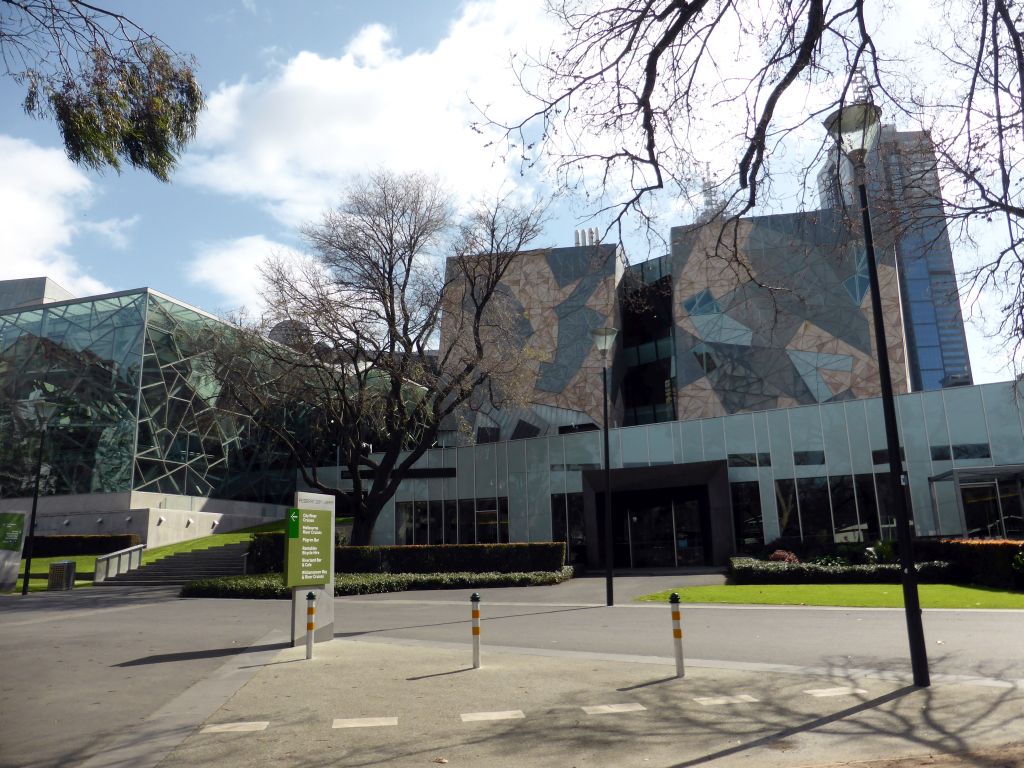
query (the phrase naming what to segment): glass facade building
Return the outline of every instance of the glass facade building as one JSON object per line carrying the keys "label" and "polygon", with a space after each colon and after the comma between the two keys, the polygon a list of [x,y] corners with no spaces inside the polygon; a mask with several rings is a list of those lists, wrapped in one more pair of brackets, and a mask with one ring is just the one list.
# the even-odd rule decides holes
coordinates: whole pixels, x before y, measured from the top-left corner
{"label": "glass facade building", "polygon": [[23,446],[33,439],[14,421],[13,404],[35,392],[59,406],[49,428],[44,494],[80,494],[136,491],[284,504],[294,489],[294,473],[261,436],[253,433],[244,421],[218,403],[219,387],[203,355],[197,353],[196,343],[217,319],[149,289],[139,290],[0,311],[0,498],[31,495],[34,469]]}
{"label": "glass facade building", "polygon": [[[894,538],[894,522],[885,482],[888,463],[880,398],[872,398],[685,421],[676,421],[610,430],[616,566],[629,567],[724,563],[729,555],[779,539],[848,543]],[[573,559],[597,562],[600,530],[601,434],[595,431],[429,451],[418,464],[417,477],[405,481],[380,517],[374,532],[375,544],[564,540]],[[1024,472],[1024,383],[1001,383],[905,394],[896,399],[914,524],[918,535],[985,535],[1024,537],[1020,483]]]}

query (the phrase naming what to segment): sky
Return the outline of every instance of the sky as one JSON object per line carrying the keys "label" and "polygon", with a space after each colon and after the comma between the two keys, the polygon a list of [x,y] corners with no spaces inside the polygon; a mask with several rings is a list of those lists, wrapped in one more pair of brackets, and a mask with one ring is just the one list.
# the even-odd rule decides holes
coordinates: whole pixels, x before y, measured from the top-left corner
{"label": "sky", "polygon": [[[174,3],[142,0],[104,4],[127,14],[174,49],[194,55],[208,102],[196,136],[167,185],[140,171],[96,173],[67,161],[54,123],[27,117],[21,108],[24,91],[7,78],[0,81],[0,279],[48,275],[76,296],[148,286],[216,314],[260,309],[258,265],[266,256],[301,247],[295,230],[338,202],[344,186],[354,175],[382,168],[438,173],[463,203],[497,194],[544,195],[542,182],[522,177],[517,166],[503,160],[470,125],[479,116],[469,97],[483,105],[499,104],[505,114],[525,114],[531,105],[516,84],[509,64],[511,54],[545,49],[558,31],[538,0],[298,0],[285,3],[268,0],[180,0]],[[967,328],[976,382],[1010,379],[1004,356],[973,326]],[[571,246],[574,228],[602,223],[580,223],[565,204],[557,209],[539,246]],[[652,256],[643,237],[626,243],[629,261],[638,262]],[[661,229],[691,222],[684,217],[663,222]]]}

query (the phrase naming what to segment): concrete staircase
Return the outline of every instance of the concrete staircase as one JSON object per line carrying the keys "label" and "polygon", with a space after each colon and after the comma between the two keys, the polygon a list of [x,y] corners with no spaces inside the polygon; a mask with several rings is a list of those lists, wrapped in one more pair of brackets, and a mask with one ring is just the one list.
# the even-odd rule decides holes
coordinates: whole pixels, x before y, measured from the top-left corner
{"label": "concrete staircase", "polygon": [[243,555],[248,551],[249,543],[244,542],[171,555],[124,574],[113,577],[102,582],[97,586],[160,586],[181,585],[193,580],[202,578],[235,575],[241,575],[243,571]]}

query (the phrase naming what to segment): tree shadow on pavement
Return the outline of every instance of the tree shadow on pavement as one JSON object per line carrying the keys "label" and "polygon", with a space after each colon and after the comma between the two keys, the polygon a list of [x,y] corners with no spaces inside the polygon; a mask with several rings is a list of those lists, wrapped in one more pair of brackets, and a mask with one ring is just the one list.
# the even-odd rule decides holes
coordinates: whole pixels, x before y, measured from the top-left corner
{"label": "tree shadow on pavement", "polygon": [[278,642],[259,645],[243,646],[234,646],[223,648],[210,649],[150,655],[112,665],[116,667],[130,667],[144,665],[166,663],[235,656],[242,656],[262,651],[281,650],[292,647],[289,642]]}

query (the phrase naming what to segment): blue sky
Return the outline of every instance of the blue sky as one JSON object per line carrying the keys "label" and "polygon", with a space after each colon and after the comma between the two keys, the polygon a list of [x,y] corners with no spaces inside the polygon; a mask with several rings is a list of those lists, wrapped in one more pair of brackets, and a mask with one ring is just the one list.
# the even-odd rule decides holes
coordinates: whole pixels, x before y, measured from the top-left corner
{"label": "blue sky", "polygon": [[[183,0],[174,2],[109,2],[179,51],[195,55],[208,102],[196,141],[191,145],[169,185],[137,171],[97,173],[74,166],[65,158],[54,123],[26,118],[21,109],[22,90],[8,79],[0,79],[0,251],[0,279],[48,274],[76,295],[149,286],[215,313],[258,305],[256,264],[270,253],[296,247],[295,228],[337,201],[347,178],[380,167],[437,172],[464,201],[500,190],[528,195],[541,187],[504,163],[468,125],[476,115],[466,97],[500,105],[505,114],[523,114],[530,105],[515,84],[508,63],[512,51],[544,49],[556,33],[539,0],[294,0],[286,4],[269,0]],[[969,331],[977,381],[1009,379],[976,331]],[[554,219],[540,245],[569,245],[578,222],[565,213]],[[661,229],[691,221],[684,207],[673,201]],[[648,258],[646,240],[626,243],[631,262]]]}

